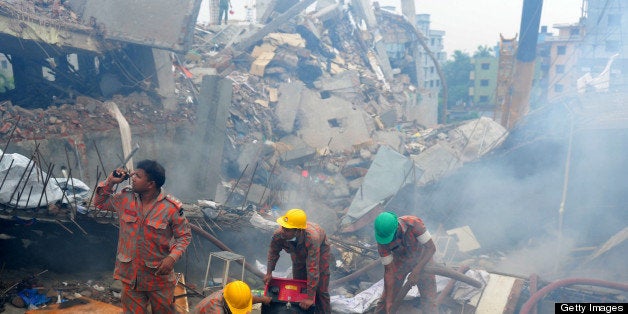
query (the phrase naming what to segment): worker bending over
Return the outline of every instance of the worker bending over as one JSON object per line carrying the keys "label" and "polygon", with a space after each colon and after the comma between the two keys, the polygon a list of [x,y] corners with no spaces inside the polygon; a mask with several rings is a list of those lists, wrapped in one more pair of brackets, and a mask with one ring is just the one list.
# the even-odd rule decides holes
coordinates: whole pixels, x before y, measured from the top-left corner
{"label": "worker bending over", "polygon": [[424,266],[431,260],[436,250],[435,245],[429,232],[420,218],[413,216],[398,216],[391,212],[382,212],[374,221],[375,237],[378,244],[378,251],[385,269],[384,280],[384,291],[375,313],[392,313],[393,304],[407,275],[408,284],[412,286],[417,285],[420,292],[421,310],[423,314],[431,313],[438,313],[436,303],[436,283],[434,274],[428,274],[423,271]]}
{"label": "worker bending over", "polygon": [[272,298],[268,297],[258,297],[252,295],[250,287],[244,281],[234,281],[227,284],[224,288],[213,293],[199,302],[190,313],[193,314],[224,314],[222,313],[244,314],[251,313],[252,309],[252,304],[259,303],[269,304]]}
{"label": "worker bending over", "polygon": [[271,281],[273,271],[279,258],[281,250],[285,250],[291,256],[293,271],[293,279],[307,280],[307,292],[308,298],[303,300],[299,303],[300,307],[306,310],[315,304],[315,313],[331,313],[330,297],[328,289],[330,274],[329,266],[330,254],[330,248],[326,240],[326,232],[317,224],[307,221],[306,213],[300,209],[291,209],[283,216],[276,219],[280,226],[273,234],[268,253],[267,272],[263,280],[267,284]]}

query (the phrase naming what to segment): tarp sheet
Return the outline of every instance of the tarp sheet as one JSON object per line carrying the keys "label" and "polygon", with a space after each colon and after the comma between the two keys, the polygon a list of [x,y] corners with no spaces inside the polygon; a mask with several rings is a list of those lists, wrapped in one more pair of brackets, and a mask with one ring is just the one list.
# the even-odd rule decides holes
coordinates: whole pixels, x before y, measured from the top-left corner
{"label": "tarp sheet", "polygon": [[[90,188],[86,184],[75,178],[68,179],[50,177],[44,191],[44,181],[49,176],[27,157],[17,154],[5,154],[0,163],[0,181],[2,185],[0,189],[0,204],[4,204],[10,207],[25,208],[34,208],[61,201],[64,203],[73,202],[75,197],[81,199],[89,197]],[[65,189],[66,197],[62,196]]]}
{"label": "tarp sheet", "polygon": [[348,224],[360,218],[381,203],[390,197],[395,195],[398,190],[408,183],[417,182],[422,173],[420,169],[416,167],[411,159],[404,156],[387,146],[381,146],[378,151],[365,177],[362,185],[358,190],[355,195],[344,219],[343,224]]}

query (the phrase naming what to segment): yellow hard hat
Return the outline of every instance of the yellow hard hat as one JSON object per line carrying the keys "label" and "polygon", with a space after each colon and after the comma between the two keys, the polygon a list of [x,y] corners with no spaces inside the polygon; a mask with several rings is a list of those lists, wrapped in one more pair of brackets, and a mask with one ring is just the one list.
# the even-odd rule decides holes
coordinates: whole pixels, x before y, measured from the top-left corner
{"label": "yellow hard hat", "polygon": [[223,296],[231,312],[235,314],[246,314],[252,312],[252,296],[250,287],[246,283],[242,281],[234,281],[227,284],[224,288],[223,292]]}
{"label": "yellow hard hat", "polygon": [[307,217],[305,212],[301,209],[290,209],[285,215],[277,219],[277,223],[281,225],[282,227],[290,229],[306,229],[307,224],[306,223]]}

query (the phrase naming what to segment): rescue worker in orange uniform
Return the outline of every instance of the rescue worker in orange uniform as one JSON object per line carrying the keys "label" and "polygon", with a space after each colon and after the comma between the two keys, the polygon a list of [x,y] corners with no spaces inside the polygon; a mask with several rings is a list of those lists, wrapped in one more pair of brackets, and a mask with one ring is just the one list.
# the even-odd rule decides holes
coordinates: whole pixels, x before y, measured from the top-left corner
{"label": "rescue worker in orange uniform", "polygon": [[276,219],[280,226],[273,234],[268,253],[267,272],[263,280],[267,285],[270,281],[281,251],[284,250],[291,255],[294,279],[307,280],[307,292],[308,298],[299,303],[300,307],[307,310],[315,303],[315,313],[331,313],[330,296],[328,289],[330,274],[329,262],[330,258],[330,247],[327,241],[325,231],[317,224],[307,221],[306,213],[301,209],[291,209],[283,216]]}
{"label": "rescue worker in orange uniform", "polygon": [[244,281],[234,281],[227,284],[224,288],[213,293],[197,304],[191,312],[191,314],[224,314],[228,313],[239,314],[244,314],[251,313],[252,309],[252,304],[259,303],[269,304],[272,298],[263,296],[261,297],[253,296],[250,288]]}
{"label": "rescue worker in orange uniform", "polygon": [[135,171],[130,174],[132,185],[114,194],[113,186],[126,180],[126,170],[116,169],[97,187],[94,205],[101,210],[116,211],[119,218],[119,236],[114,276],[124,284],[121,299],[124,313],[147,313],[149,303],[153,313],[175,313],[174,300],[175,280],[174,265],[181,257],[191,240],[191,233],[188,221],[183,214],[182,203],[174,197],[165,194],[161,188],[166,178],[164,168],[154,160],[143,160],[138,163]]}
{"label": "rescue worker in orange uniform", "polygon": [[420,218],[413,216],[398,216],[391,212],[383,212],[374,220],[375,237],[378,244],[378,251],[385,269],[384,280],[384,291],[375,313],[392,313],[391,308],[401,289],[407,274],[407,281],[412,285],[418,285],[420,296],[422,313],[427,314],[438,313],[436,302],[436,288],[435,275],[423,272],[424,266],[433,259],[436,248],[429,232]]}

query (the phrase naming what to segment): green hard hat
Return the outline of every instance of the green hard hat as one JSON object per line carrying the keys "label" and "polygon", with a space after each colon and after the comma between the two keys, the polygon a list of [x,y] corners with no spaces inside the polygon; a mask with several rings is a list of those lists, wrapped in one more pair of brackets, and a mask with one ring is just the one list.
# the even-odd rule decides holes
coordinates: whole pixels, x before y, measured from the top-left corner
{"label": "green hard hat", "polygon": [[391,212],[384,212],[379,214],[375,220],[374,223],[375,236],[377,243],[382,244],[386,244],[390,243],[393,239],[397,230],[398,226],[397,215]]}

